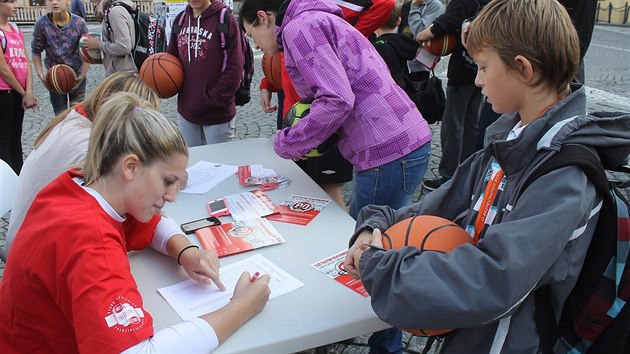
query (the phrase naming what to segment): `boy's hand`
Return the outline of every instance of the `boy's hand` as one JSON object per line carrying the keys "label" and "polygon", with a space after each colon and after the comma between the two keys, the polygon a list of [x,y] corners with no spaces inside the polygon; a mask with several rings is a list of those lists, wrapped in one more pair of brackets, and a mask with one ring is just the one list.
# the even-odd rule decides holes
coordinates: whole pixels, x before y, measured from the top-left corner
{"label": "boy's hand", "polygon": [[369,244],[382,247],[381,230],[376,229],[371,232],[366,230],[360,233],[355,242],[348,250],[344,263],[344,267],[347,272],[356,279],[360,279],[359,261],[364,250],[369,247],[364,244]]}
{"label": "boy's hand", "polygon": [[93,37],[89,37],[84,40],[84,44],[86,48],[91,50],[96,49],[101,49],[99,48],[100,40],[98,39]]}
{"label": "boy's hand", "polygon": [[466,20],[462,23],[461,30],[461,41],[463,46],[467,49],[466,43],[468,35],[470,23],[472,23],[468,20]]}

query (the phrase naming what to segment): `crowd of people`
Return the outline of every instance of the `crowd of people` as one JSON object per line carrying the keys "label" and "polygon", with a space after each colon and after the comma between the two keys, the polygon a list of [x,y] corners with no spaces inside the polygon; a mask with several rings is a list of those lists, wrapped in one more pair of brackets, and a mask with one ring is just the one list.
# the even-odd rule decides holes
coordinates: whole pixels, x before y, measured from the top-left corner
{"label": "crowd of people", "polygon": [[[15,15],[17,0],[0,0],[0,131],[0,156],[20,177],[7,231],[7,263],[0,285],[0,347],[12,352],[210,352],[264,308],[270,293],[268,275],[251,282],[249,273],[242,274],[228,306],[156,332],[131,274],[126,252],[150,247],[173,258],[193,280],[225,289],[219,276],[220,262],[215,252],[196,247],[161,209],[187,184],[188,147],[228,141],[236,112],[234,95],[243,77],[243,55],[239,36],[219,37],[218,26],[227,26],[229,33],[241,33],[266,55],[281,55],[282,87],[274,87],[264,78],[260,85],[262,113],[278,112],[278,123],[296,102],[309,103],[309,113],[292,127],[279,126],[272,145],[279,157],[293,160],[344,208],[342,184],[353,181],[348,213],[358,223],[350,241],[344,265],[347,272],[363,282],[376,314],[393,327],[370,336],[371,353],[402,353],[402,328],[457,328],[444,336],[443,353],[480,352],[538,353],[542,340],[532,319],[536,313],[535,289],[550,286],[554,315],[558,315],[578,277],[597,223],[602,197],[578,166],[563,167],[540,178],[523,192],[517,204],[513,204],[527,173],[566,144],[582,144],[595,152],[601,145],[630,145],[630,134],[623,119],[600,124],[586,116],[583,58],[592,33],[595,3],[548,0],[452,0],[445,6],[439,0],[242,0],[236,16],[220,19],[228,5],[216,0],[189,0],[166,50],[182,62],[185,82],[177,98],[177,125],[160,113],[160,98],[138,76],[132,52],[135,35],[132,0],[103,0],[95,7],[102,10],[102,34],[84,41],[86,48],[101,51],[106,77],[92,92],[85,92],[89,66],[78,53],[78,41],[87,31],[85,10],[80,1],[46,0],[49,12],[35,23],[29,58],[23,31],[8,19]],[[428,80],[431,71],[414,58],[422,43],[451,33],[460,38],[449,60],[445,110],[441,122],[439,179],[425,180],[433,138],[429,126],[407,91],[407,83]],[[435,215],[451,220],[466,231],[473,242],[448,253],[422,252],[413,247],[383,251],[380,234],[399,221],[418,215]],[[63,63],[74,69],[78,81],[68,94],[49,93],[55,115],[38,136],[32,151],[24,162],[21,137],[24,112],[42,105],[33,92],[33,70],[45,86],[46,70]],[[333,150],[316,158],[306,154],[333,137],[337,140]],[[415,204],[411,198],[421,185],[432,192]],[[116,306],[130,308],[111,321],[104,321]],[[272,106],[271,92],[278,92],[278,106]]]}

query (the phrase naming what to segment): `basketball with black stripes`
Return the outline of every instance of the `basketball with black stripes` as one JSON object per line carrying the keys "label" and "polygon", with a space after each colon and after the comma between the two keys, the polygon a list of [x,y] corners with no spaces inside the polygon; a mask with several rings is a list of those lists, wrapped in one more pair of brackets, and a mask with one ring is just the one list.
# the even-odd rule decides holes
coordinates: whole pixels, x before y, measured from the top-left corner
{"label": "basketball with black stripes", "polygon": [[271,55],[264,53],[262,60],[262,67],[264,75],[268,82],[278,89],[282,89],[281,56],[280,52],[273,55]]}
{"label": "basketball with black stripes", "polygon": [[160,52],[152,55],[147,58],[142,65],[139,72],[140,78],[162,98],[169,98],[174,96],[182,90],[184,78],[184,72],[183,67],[179,59],[171,54],[164,52]]}
{"label": "basketball with black stripes", "polygon": [[[464,244],[473,243],[472,239],[463,228],[449,220],[440,217],[428,215],[421,215],[405,219],[393,225],[382,233],[382,238],[383,248],[388,249],[398,249],[407,246],[412,246],[417,248],[422,251],[427,251],[447,253]],[[444,334],[453,330],[451,329],[403,329],[406,331],[417,335],[426,336],[431,336]]]}
{"label": "basketball with black stripes", "polygon": [[50,68],[47,72],[45,82],[46,82],[46,86],[51,92],[59,94],[66,94],[72,91],[77,81],[76,73],[70,66],[63,64],[57,64]]}

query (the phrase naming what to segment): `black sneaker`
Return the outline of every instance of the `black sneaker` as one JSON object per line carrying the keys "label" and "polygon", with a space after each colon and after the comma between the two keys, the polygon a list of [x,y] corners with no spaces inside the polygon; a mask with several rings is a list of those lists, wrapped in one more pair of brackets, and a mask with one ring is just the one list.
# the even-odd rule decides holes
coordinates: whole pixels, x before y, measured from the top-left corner
{"label": "black sneaker", "polygon": [[423,188],[427,190],[432,191],[439,188],[441,185],[448,181],[448,179],[443,177],[439,177],[439,178],[429,180],[425,180],[422,182]]}

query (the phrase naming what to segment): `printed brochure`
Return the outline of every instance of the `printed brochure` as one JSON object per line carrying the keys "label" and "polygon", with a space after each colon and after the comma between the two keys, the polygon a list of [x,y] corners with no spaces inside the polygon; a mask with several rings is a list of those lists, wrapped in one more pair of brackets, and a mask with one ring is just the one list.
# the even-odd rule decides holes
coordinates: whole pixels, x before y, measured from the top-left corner
{"label": "printed brochure", "polygon": [[195,231],[197,237],[204,248],[213,250],[217,253],[218,257],[223,257],[252,250],[266,246],[277,244],[285,241],[276,229],[266,219],[256,218],[233,223],[227,223],[203,228]]}
{"label": "printed brochure", "polygon": [[344,250],[331,256],[312,264],[313,267],[361,295],[365,297],[369,296],[360,279],[355,279],[347,273],[343,266],[347,250]]}

